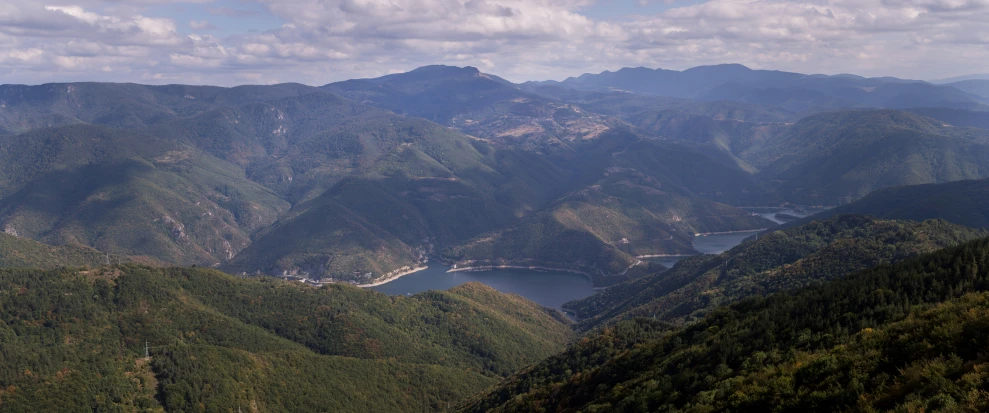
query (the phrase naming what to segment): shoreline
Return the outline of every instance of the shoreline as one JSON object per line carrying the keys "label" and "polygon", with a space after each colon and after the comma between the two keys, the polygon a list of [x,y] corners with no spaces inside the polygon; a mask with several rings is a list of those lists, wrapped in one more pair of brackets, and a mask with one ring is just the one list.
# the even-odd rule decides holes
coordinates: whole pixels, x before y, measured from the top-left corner
{"label": "shoreline", "polygon": [[588,273],[583,271],[577,270],[556,268],[539,266],[506,265],[488,265],[486,266],[452,268],[447,271],[447,273],[458,272],[474,272],[487,271],[499,269],[514,269],[551,271],[572,273],[586,276],[589,278],[593,277]]}
{"label": "shoreline", "polygon": [[741,233],[749,233],[762,232],[770,229],[768,228],[762,228],[760,229],[747,230],[735,231],[716,232],[700,233],[695,233],[694,236],[696,237],[714,235],[721,235]]}
{"label": "shoreline", "polygon": [[396,274],[379,280],[371,283],[365,284],[359,284],[355,286],[362,288],[366,288],[378,286],[394,281],[402,277],[421,271],[425,270],[429,268],[428,266],[421,266],[423,267],[418,267],[405,271],[400,272]]}

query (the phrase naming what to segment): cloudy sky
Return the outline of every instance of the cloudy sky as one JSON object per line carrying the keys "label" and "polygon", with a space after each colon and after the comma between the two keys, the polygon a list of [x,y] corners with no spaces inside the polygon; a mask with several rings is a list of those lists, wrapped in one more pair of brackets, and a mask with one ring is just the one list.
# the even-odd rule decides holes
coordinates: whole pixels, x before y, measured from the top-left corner
{"label": "cloudy sky", "polygon": [[853,73],[871,76],[889,75],[917,79],[934,79],[989,71],[989,0],[185,0],[3,0],[0,4],[0,83],[35,83],[88,80],[232,85],[250,83],[297,82],[316,85],[349,78],[378,76],[430,64],[471,65],[514,81],[552,79],[630,66],[682,69],[704,64],[741,63],[751,67],[814,73]]}

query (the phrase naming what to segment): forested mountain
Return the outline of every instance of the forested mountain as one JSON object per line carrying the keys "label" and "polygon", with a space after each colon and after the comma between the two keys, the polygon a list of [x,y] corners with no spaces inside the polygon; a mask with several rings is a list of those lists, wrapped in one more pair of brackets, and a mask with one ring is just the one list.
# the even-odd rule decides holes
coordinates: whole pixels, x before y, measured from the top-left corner
{"label": "forested mountain", "polygon": [[[119,256],[110,256],[92,248],[76,244],[70,244],[55,246],[45,244],[28,239],[5,233],[0,233],[0,268],[18,268],[51,269],[61,267],[94,267],[104,265],[109,261],[114,263],[136,261],[133,257]],[[156,264],[152,261],[144,260],[145,264]]]}
{"label": "forested mountain", "polygon": [[[675,225],[676,215],[695,210],[719,210],[717,221],[687,219],[688,227],[722,229],[765,227],[741,211],[711,201],[740,204],[774,202],[772,194],[737,162],[681,144],[654,145],[619,120],[589,136],[572,137],[564,152],[547,153],[538,148],[467,136],[424,119],[404,116],[349,100],[322,89],[293,84],[234,88],[124,85],[87,83],[5,87],[2,123],[5,131],[31,130],[7,137],[0,145],[4,173],[0,180],[0,222],[14,233],[52,244],[82,244],[115,254],[186,265],[220,265],[237,273],[298,274],[313,277],[366,283],[418,263],[428,255],[487,233],[523,224],[523,218],[547,214],[610,174],[611,185],[629,185],[621,180],[651,180],[648,187],[670,193],[681,212],[661,213],[649,225],[666,231]],[[500,119],[506,113],[501,105],[521,97],[559,106],[564,104],[520,91],[515,85],[469,68],[431,67],[408,73],[324,88],[355,93],[367,82],[388,90],[384,100],[366,94],[363,99],[377,105],[403,102],[389,99],[395,92],[415,95],[404,107],[422,109],[421,99],[449,104],[452,111],[475,107]],[[625,214],[624,207],[595,201],[589,220]],[[635,143],[636,164],[629,168],[622,153]],[[538,123],[542,109],[513,115]],[[581,229],[586,237],[601,238],[588,232],[615,225],[607,223]],[[643,251],[663,251],[669,247],[643,246]],[[599,248],[610,249],[619,240],[609,239]],[[637,202],[642,194],[633,194],[622,203]]]}
{"label": "forested mountain", "polygon": [[582,141],[596,138],[602,133],[622,123],[618,120],[597,114],[565,101],[522,91],[520,87],[495,76],[483,73],[473,67],[427,66],[405,73],[395,74],[373,79],[350,80],[327,85],[322,88],[360,102],[404,114],[420,117],[453,127],[463,132],[480,138],[502,148],[516,148],[539,153],[546,156],[572,158]]}
{"label": "forested mountain", "polygon": [[807,220],[823,219],[836,214],[849,213],[867,214],[888,219],[908,219],[917,221],[936,218],[974,228],[989,228],[989,179],[960,181],[941,184],[928,184],[880,189],[859,200],[807,218]]}
{"label": "forested mountain", "polygon": [[627,321],[587,336],[562,353],[526,369],[460,407],[459,411],[494,412],[523,411],[764,411],[768,405],[779,411],[983,411],[989,407],[983,385],[987,333],[989,270],[989,241],[983,240],[863,271],[842,279],[790,292],[747,298],[738,303],[718,309],[696,323],[679,329],[647,320]]}
{"label": "forested mountain", "polygon": [[732,159],[719,152],[693,150],[659,141],[643,140],[632,134],[620,136],[609,133],[604,141],[619,148],[603,148],[598,159],[582,159],[580,165],[602,165],[601,170],[587,168],[580,174],[588,178],[587,185],[560,198],[545,210],[524,219],[511,227],[483,234],[471,241],[445,251],[441,257],[458,266],[532,265],[579,270],[595,275],[623,273],[638,262],[637,255],[696,253],[690,241],[695,233],[761,229],[775,226],[772,222],[710,199],[737,204],[772,199],[772,194],[744,173]]}
{"label": "forested mountain", "polygon": [[857,199],[878,188],[915,184],[944,182],[985,177],[989,175],[989,130],[953,127],[931,119],[904,112],[885,110],[826,113],[810,116],[798,122],[779,138],[742,158],[761,168],[759,175],[775,182],[783,198],[800,203],[814,205],[832,205]]}
{"label": "forested mountain", "polygon": [[[515,84],[472,67],[428,66],[404,73],[313,87],[296,84],[233,87],[91,83],[0,85],[0,268],[0,293],[0,411],[132,411],[438,411],[489,388],[459,407],[466,411],[760,411],[767,406],[809,411],[984,409],[983,372],[987,241],[958,244],[989,236],[989,132],[987,99],[975,80],[942,86],[890,78],[808,75],[721,65],[674,71],[635,68],[553,82]],[[605,290],[565,306],[581,320],[574,326],[558,312],[478,284],[394,297],[348,285],[377,283],[430,261],[462,267],[523,266],[581,272]],[[695,254],[694,234],[767,229],[725,253],[686,258],[670,269],[638,259],[644,255]],[[840,208],[780,229],[753,209],[839,204]],[[338,283],[318,288],[261,277],[248,279],[190,266],[211,266],[239,275],[289,275]]]}
{"label": "forested mountain", "polygon": [[6,138],[0,143],[5,197],[0,198],[0,219],[8,232],[53,244],[81,244],[119,255],[144,256],[170,263],[210,265],[229,259],[248,244],[252,231],[270,224],[290,206],[270,190],[245,178],[241,169],[189,147],[157,139],[147,135],[92,125],[74,125],[34,131]]}
{"label": "forested mountain", "polygon": [[[471,67],[428,66],[406,73],[334,83],[318,88],[295,84],[225,88],[204,86],[79,83],[31,86],[7,85],[0,88],[0,172],[0,224],[21,236],[51,244],[78,244],[119,255],[170,263],[218,266],[236,273],[291,274],[361,283],[373,281],[434,256],[451,263],[534,263],[610,275],[624,273],[640,255],[692,252],[691,233],[770,228],[773,224],[734,207],[779,205],[784,202],[831,205],[855,200],[878,188],[986,177],[988,131],[960,126],[981,124],[974,106],[958,104],[971,95],[954,88],[885,78],[829,77],[754,70],[728,65],[677,72],[640,69],[555,83],[514,84]],[[774,82],[796,96],[811,90],[830,96],[830,105],[785,105],[751,99],[745,90]],[[858,106],[888,106],[879,100],[892,99],[939,120],[901,112],[844,110]],[[619,92],[598,83],[602,79],[654,88],[642,93]]]}
{"label": "forested mountain", "polygon": [[866,78],[850,75],[823,76],[764,70],[753,70],[741,65],[700,66],[682,71],[642,68],[623,68],[614,72],[606,71],[599,74],[586,74],[560,82],[541,82],[542,85],[561,86],[582,90],[599,91],[614,90],[708,101],[734,101],[778,107],[795,112],[824,109],[849,108],[886,108],[945,107],[966,109],[987,108],[983,97],[964,92],[954,87],[890,78]]}
{"label": "forested mountain", "polygon": [[568,303],[564,306],[581,320],[579,328],[585,330],[635,317],[650,317],[680,325],[695,322],[719,306],[729,304],[745,298],[803,287],[842,277],[853,272],[952,246],[989,235],[986,231],[972,229],[938,220],[920,222],[883,220],[857,215],[840,215],[827,220],[811,222],[801,226],[759,235],[722,254],[695,257],[681,261],[672,270],[616,285],[584,299]]}
{"label": "forested mountain", "polygon": [[267,86],[242,86],[231,88],[207,86],[174,85],[158,86],[131,84],[79,82],[75,83],[53,83],[35,86],[21,85],[0,85],[0,133],[16,134],[39,128],[85,123],[124,128],[138,128],[152,125],[178,117],[190,116],[220,107],[235,106],[253,102],[261,102],[312,93],[313,87],[296,84],[286,84]]}
{"label": "forested mountain", "polygon": [[113,410],[190,411],[436,411],[492,384],[495,379],[557,351],[572,335],[559,316],[516,296],[506,296],[480,284],[467,284],[447,292],[431,292],[409,297],[395,297],[343,285],[318,288],[268,279],[244,280],[210,270],[121,266],[81,271],[0,270],[0,356],[0,405],[4,411],[105,411]]}
{"label": "forested mountain", "polygon": [[948,85],[960,90],[986,98],[989,98],[989,80],[985,79],[972,79],[970,80],[966,80],[949,83]]}
{"label": "forested mountain", "polygon": [[986,116],[988,112],[966,110],[962,109],[940,108],[912,108],[905,111],[936,119],[953,126],[962,127],[969,127],[985,129],[989,129],[989,116]]}

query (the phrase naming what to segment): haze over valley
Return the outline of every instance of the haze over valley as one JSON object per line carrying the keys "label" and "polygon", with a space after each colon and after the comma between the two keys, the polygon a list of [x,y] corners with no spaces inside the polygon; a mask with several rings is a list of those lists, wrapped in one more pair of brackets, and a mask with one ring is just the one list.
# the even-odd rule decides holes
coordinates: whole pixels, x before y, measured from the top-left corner
{"label": "haze over valley", "polygon": [[713,0],[667,1],[311,1],[101,2],[41,5],[15,0],[0,13],[0,411],[283,412],[646,412],[831,411],[989,412],[989,294],[989,77],[984,72],[987,5],[977,1],[934,2]]}

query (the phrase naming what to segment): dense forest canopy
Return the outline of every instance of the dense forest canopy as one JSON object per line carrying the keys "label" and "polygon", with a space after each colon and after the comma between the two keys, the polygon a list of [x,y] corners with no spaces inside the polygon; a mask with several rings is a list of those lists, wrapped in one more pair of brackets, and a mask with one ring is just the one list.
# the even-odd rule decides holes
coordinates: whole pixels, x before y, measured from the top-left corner
{"label": "dense forest canopy", "polygon": [[[892,78],[810,75],[717,64],[680,71],[636,67],[548,82],[516,84],[473,67],[428,66],[407,72],[316,87],[298,84],[227,87],[90,83],[0,86],[0,411],[349,411],[507,411],[544,412],[664,411],[989,411],[985,371],[989,241],[989,135],[984,82],[965,81],[942,85]],[[374,285],[428,265],[467,267],[532,267],[584,273],[600,292],[564,306],[577,319],[474,282],[443,291],[391,296],[353,286]],[[739,231],[759,234],[718,255],[701,255],[697,235]],[[646,258],[689,255],[670,270]],[[811,209],[826,212],[798,220]]]}
{"label": "dense forest canopy", "polygon": [[130,265],[82,270],[0,270],[0,411],[45,411],[57,406],[60,411],[133,411],[145,409],[175,411],[317,411],[412,411],[435,410],[495,383],[497,379],[557,351],[573,335],[561,316],[517,296],[506,296],[480,284],[467,284],[448,291],[399,298],[340,284],[319,288],[269,279],[242,279],[211,270],[180,268],[157,269]]}

